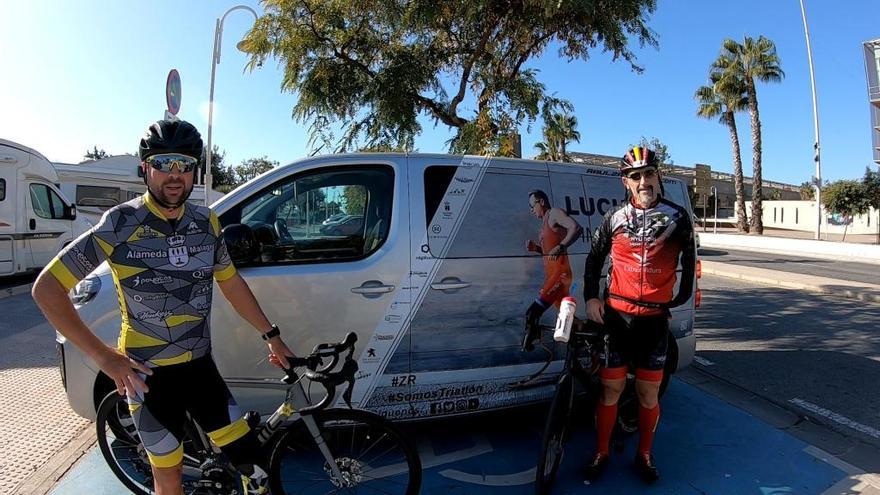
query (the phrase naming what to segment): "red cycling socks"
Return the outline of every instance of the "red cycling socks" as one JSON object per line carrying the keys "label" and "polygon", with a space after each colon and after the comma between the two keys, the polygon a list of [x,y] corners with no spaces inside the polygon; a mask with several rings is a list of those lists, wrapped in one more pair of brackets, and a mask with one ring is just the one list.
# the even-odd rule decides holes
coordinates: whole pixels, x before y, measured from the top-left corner
{"label": "red cycling socks", "polygon": [[650,454],[656,428],[659,422],[660,412],[659,402],[655,407],[650,409],[640,406],[639,409],[639,425],[640,435],[638,453],[644,455]]}
{"label": "red cycling socks", "polygon": [[610,438],[616,422],[618,409],[617,404],[609,405],[602,404],[600,400],[596,407],[597,453],[608,454],[610,450]]}

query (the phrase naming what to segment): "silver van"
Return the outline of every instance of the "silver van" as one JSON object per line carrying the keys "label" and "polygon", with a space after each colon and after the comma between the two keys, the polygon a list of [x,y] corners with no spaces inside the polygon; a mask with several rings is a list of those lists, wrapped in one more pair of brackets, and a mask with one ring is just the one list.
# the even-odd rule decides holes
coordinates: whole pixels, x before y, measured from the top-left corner
{"label": "silver van", "polygon": [[[543,366],[545,354],[520,351],[525,313],[545,281],[543,257],[525,249],[529,240],[538,238],[541,224],[529,210],[529,193],[539,190],[583,227],[584,234],[568,248],[579,317],[585,318],[582,283],[585,258],[590,248],[589,235],[600,223],[605,212],[624,199],[618,171],[607,167],[501,158],[431,154],[351,154],[310,158],[274,169],[232,191],[213,205],[223,225],[246,224],[259,242],[259,251],[235,262],[271,321],[277,322],[292,350],[305,353],[318,343],[342,338],[349,331],[357,331],[360,369],[352,403],[394,419],[411,419],[486,411],[548,399],[553,393],[553,375],[562,365],[554,362],[543,380],[525,388],[514,385]],[[241,407],[267,413],[280,401],[279,371],[266,362],[266,347],[253,329],[238,316],[221,294],[215,294],[212,318],[213,354]],[[105,265],[74,290],[80,315],[99,337],[110,343],[116,339],[121,321],[111,277]],[[65,385],[74,411],[93,419],[96,403],[113,385],[75,348],[58,335]],[[669,371],[691,364],[695,349],[693,300],[672,312]],[[676,179],[663,179],[667,197],[690,210],[686,186]],[[325,220],[359,216],[357,231],[326,228]],[[552,326],[557,311],[548,310],[542,322]]]}

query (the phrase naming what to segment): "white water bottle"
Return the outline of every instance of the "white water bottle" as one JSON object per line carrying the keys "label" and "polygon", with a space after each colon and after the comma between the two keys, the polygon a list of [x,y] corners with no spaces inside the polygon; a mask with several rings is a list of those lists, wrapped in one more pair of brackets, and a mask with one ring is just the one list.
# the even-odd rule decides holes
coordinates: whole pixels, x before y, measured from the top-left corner
{"label": "white water bottle", "polygon": [[569,339],[572,323],[575,315],[576,305],[576,300],[572,297],[564,297],[561,303],[554,332],[554,341],[566,343]]}

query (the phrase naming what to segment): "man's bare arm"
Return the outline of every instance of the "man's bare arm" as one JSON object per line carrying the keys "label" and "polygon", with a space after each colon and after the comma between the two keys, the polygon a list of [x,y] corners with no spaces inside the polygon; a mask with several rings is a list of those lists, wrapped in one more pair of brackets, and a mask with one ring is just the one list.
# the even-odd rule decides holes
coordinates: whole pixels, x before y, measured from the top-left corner
{"label": "man's bare arm", "polygon": [[582,232],[582,228],[574,219],[559,208],[553,208],[550,213],[550,217],[549,219],[551,226],[556,226],[564,228],[566,231],[566,236],[561,240],[560,244],[567,248],[575,242],[580,236]]}
{"label": "man's bare arm", "polygon": [[146,385],[137,374],[131,372],[133,368],[148,374],[153,374],[146,366],[130,359],[113,348],[106,345],[87,327],[79,316],[61,283],[48,270],[44,270],[38,277],[32,288],[32,297],[50,324],[54,328],[78,348],[90,357],[116,384],[118,392],[122,395],[127,388],[131,396],[138,390],[147,391]]}

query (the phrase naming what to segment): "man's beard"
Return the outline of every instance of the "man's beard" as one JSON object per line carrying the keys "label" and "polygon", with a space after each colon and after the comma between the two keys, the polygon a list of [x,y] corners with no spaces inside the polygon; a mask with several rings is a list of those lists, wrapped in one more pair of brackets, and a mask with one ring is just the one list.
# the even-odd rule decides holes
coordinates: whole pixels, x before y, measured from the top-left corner
{"label": "man's beard", "polygon": [[164,186],[171,184],[178,184],[185,187],[185,183],[182,181],[167,181],[157,188],[151,185],[148,185],[148,192],[156,202],[162,207],[168,209],[174,209],[178,208],[184,204],[193,190],[194,184],[182,194],[179,200],[175,202],[172,202],[163,191]]}

